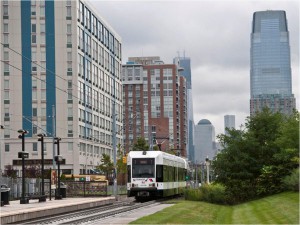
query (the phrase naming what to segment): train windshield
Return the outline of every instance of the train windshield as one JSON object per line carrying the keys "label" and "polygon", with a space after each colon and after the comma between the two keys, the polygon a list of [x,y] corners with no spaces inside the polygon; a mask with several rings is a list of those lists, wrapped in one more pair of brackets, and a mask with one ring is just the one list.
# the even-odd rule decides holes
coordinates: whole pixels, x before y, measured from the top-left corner
{"label": "train windshield", "polygon": [[132,177],[135,178],[151,178],[155,177],[155,167],[154,158],[136,158],[132,159]]}

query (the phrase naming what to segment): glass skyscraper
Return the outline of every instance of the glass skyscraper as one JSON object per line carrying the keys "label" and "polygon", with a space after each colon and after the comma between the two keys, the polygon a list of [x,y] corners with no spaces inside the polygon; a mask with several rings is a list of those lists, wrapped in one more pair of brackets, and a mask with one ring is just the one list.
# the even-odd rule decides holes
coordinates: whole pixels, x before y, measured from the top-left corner
{"label": "glass skyscraper", "polygon": [[292,93],[291,65],[290,60],[290,56],[289,35],[286,15],[285,11],[267,11],[254,12],[253,16],[253,20],[251,38],[251,54],[250,87],[251,91],[250,108],[250,115],[260,111],[265,107],[269,108],[274,112],[281,112],[289,115],[295,107],[295,99]]}
{"label": "glass skyscraper", "polygon": [[185,57],[185,54],[184,57],[177,57],[173,59],[173,63],[179,65],[179,66],[184,69],[180,71],[180,74],[186,78],[187,88],[187,108],[188,132],[187,149],[188,159],[192,161],[194,161],[194,129],[193,108],[192,90],[191,73],[191,61],[189,57]]}

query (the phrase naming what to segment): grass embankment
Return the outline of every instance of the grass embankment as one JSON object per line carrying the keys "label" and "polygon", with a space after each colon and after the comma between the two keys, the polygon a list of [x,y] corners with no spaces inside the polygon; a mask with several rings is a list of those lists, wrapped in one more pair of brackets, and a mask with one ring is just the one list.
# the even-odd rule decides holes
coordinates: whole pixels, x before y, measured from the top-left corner
{"label": "grass embankment", "polygon": [[212,204],[203,202],[189,201],[180,201],[176,204],[152,215],[144,217],[135,221],[131,222],[131,224],[299,224],[299,192],[290,193],[292,192],[287,192],[257,200],[233,206],[228,206]]}

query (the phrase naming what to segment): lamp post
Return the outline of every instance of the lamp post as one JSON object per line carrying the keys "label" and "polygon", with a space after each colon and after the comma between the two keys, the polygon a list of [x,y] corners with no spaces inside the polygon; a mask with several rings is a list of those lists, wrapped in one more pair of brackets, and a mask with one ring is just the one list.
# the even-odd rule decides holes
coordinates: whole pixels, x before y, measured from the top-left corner
{"label": "lamp post", "polygon": [[57,144],[57,156],[55,158],[56,163],[57,161],[58,175],[58,186],[57,193],[55,197],[56,200],[58,200],[62,199],[62,196],[60,194],[60,161],[62,161],[62,157],[60,155],[60,146],[59,141],[60,143],[61,139],[60,137],[55,137],[55,142],[53,143]]}
{"label": "lamp post", "polygon": [[28,158],[28,153],[25,152],[25,134],[29,134],[27,133],[29,132],[23,129],[21,129],[17,132],[21,135],[17,136],[21,139],[22,139],[22,152],[19,152],[18,157],[21,158],[22,158],[22,193],[20,201],[20,204],[27,204],[29,203],[29,199],[27,198],[25,198],[25,158]]}
{"label": "lamp post", "polygon": [[46,198],[44,190],[44,137],[47,136],[43,133],[41,133],[36,136],[40,137],[38,139],[38,141],[41,141],[41,165],[42,165],[41,169],[42,183],[41,192],[41,196],[39,198],[39,202],[45,202],[46,200]]}
{"label": "lamp post", "polygon": [[206,161],[205,164],[206,162],[207,176],[207,184],[209,184],[209,170],[210,162],[208,157],[206,157]]}

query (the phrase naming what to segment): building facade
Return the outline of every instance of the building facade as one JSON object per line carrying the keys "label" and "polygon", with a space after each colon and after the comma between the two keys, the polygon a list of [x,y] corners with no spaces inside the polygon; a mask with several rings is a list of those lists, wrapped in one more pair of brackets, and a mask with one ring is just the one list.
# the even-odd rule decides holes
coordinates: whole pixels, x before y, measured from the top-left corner
{"label": "building facade", "polygon": [[130,151],[137,138],[142,137],[147,140],[151,150],[154,146],[158,146],[162,151],[170,151],[179,152],[181,156],[186,156],[187,129],[186,112],[186,81],[184,77],[180,77],[178,71],[178,66],[174,64],[166,64],[157,57],[130,57],[127,64],[123,66],[123,73],[122,71],[123,83],[124,121],[124,142],[126,152]]}
{"label": "building facade", "polygon": [[265,107],[267,107],[274,112],[280,112],[286,114],[291,114],[294,108],[296,107],[294,95],[292,93],[292,86],[290,54],[289,35],[287,20],[285,11],[267,11],[254,12],[253,16],[251,39],[251,50],[250,57],[251,61],[250,78],[250,89],[251,93],[250,106],[250,114],[252,115],[260,111]]}
{"label": "building facade", "polygon": [[60,168],[63,173],[86,173],[101,163],[101,157],[103,153],[113,156],[113,142],[122,143],[122,110],[121,55],[121,38],[100,16],[87,1],[66,1],[43,0],[39,1],[1,1],[1,51],[4,61],[1,67],[1,124],[5,125],[4,134],[4,147],[5,151],[1,151],[2,160],[1,169],[8,165],[20,170],[20,160],[17,153],[21,150],[21,141],[18,137],[18,130],[23,129],[29,131],[25,138],[25,151],[29,153],[28,165],[41,165],[41,144],[38,140],[37,134],[42,133],[46,134],[44,147],[45,169],[56,168],[52,158],[57,154],[53,139],[55,137],[61,137],[60,152],[64,160]]}
{"label": "building facade", "polygon": [[216,154],[217,148],[216,150],[215,135],[215,129],[214,127],[209,120],[205,119],[201,119],[195,127],[195,138],[194,142],[195,146],[195,156],[194,163],[198,164],[204,162],[207,157],[211,160]]}
{"label": "building facade", "polygon": [[188,159],[192,161],[194,160],[194,125],[195,127],[193,116],[193,103],[192,92],[191,71],[191,61],[189,57],[178,57],[174,58],[173,63],[176,64],[184,70],[180,70],[180,75],[184,76],[186,78],[187,88],[186,93],[187,91],[187,127],[188,125],[187,131],[188,135],[187,142],[187,148],[186,146],[187,151]]}
{"label": "building facade", "polygon": [[228,135],[228,133],[226,129],[226,128],[231,129],[233,129],[231,128],[235,129],[235,115],[225,115],[224,118],[224,131],[225,135]]}

